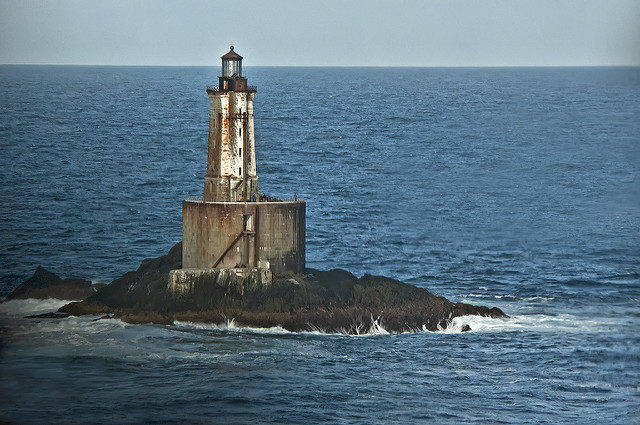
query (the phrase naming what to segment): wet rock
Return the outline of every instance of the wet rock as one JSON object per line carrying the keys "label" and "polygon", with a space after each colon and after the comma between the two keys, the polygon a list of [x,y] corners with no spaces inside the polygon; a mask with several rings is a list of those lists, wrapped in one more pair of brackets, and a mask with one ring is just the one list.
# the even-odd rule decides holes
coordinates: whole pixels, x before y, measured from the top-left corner
{"label": "wet rock", "polygon": [[[321,330],[326,332],[365,333],[381,327],[390,332],[398,332],[426,330],[434,331],[446,327],[452,318],[465,315],[478,315],[499,318],[509,317],[499,309],[451,302],[424,289],[390,278],[366,274],[360,278],[344,270],[337,269],[326,271],[311,269],[300,275],[275,276],[269,285],[248,285],[233,281],[233,274],[219,274],[209,280],[201,278],[188,294],[175,295],[168,284],[169,270],[181,268],[181,243],[172,248],[167,255],[154,259],[145,260],[136,271],[129,272],[83,301],[66,304],[58,311],[72,315],[101,314],[109,313],[129,323],[148,323],[171,324],[176,320],[223,324],[232,319],[237,326],[263,327],[281,326],[289,331],[304,331]],[[221,276],[229,281],[221,282]]]}
{"label": "wet rock", "polygon": [[92,320],[94,322],[101,320],[108,319],[110,319],[114,316],[110,315],[104,315],[100,317]]}
{"label": "wet rock", "polygon": [[62,279],[58,276],[40,266],[38,266],[32,277],[20,285],[6,297],[6,301],[17,299],[40,299],[55,298],[65,300],[82,300],[97,292],[101,288],[107,286],[104,284],[98,284],[92,285],[91,282],[81,279]]}
{"label": "wet rock", "polygon": [[43,318],[60,319],[65,318],[70,316],[71,315],[67,313],[57,312],[48,312],[46,313],[26,316],[26,318]]}
{"label": "wet rock", "polygon": [[461,332],[467,332],[472,330],[473,329],[469,326],[471,325],[466,324],[462,327]]}

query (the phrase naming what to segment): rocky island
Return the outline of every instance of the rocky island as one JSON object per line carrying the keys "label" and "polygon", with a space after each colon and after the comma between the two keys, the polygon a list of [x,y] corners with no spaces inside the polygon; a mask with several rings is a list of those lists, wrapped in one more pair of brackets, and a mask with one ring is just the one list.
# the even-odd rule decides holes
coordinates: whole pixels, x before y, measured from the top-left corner
{"label": "rocky island", "polygon": [[[456,316],[475,315],[496,318],[508,318],[501,309],[453,302],[435,295],[424,289],[386,277],[365,274],[361,279],[344,270],[321,271],[307,268],[305,273],[274,276],[268,284],[254,277],[248,279],[227,269],[222,269],[214,275],[205,275],[188,291],[176,291],[168,278],[171,270],[180,269],[182,258],[182,244],[178,243],[164,256],[143,261],[138,270],[129,272],[92,293],[82,301],[70,303],[60,308],[56,314],[45,314],[40,317],[61,318],[66,316],[99,315],[118,318],[129,323],[173,324],[176,320],[220,324],[234,323],[240,326],[265,328],[279,326],[290,331],[320,331],[334,333],[358,334],[367,333],[379,327],[393,333],[445,329]],[[34,276],[15,290],[7,299],[12,299],[44,278],[58,283],[47,285],[48,291],[32,292],[34,298],[46,298],[56,296],[69,279],[63,280],[39,267]]]}

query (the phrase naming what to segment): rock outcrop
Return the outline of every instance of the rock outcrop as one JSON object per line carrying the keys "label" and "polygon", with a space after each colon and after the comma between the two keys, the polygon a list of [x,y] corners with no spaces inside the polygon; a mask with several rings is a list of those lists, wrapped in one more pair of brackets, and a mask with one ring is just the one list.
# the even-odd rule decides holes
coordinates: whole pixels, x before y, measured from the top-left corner
{"label": "rock outcrop", "polygon": [[181,243],[172,247],[167,255],[153,259],[144,260],[138,270],[126,273],[83,301],[66,304],[57,312],[75,315],[111,314],[131,323],[148,322],[170,324],[177,320],[222,324],[232,321],[238,326],[269,327],[280,326],[291,331],[306,331],[319,330],[327,332],[366,333],[379,326],[390,332],[398,332],[441,329],[446,327],[455,316],[478,315],[499,318],[509,317],[499,309],[451,302],[428,291],[390,278],[365,274],[361,279],[344,270],[322,271],[311,269],[300,275],[275,276],[269,285],[252,284],[227,273],[223,279],[201,279],[191,295],[176,296],[168,284],[169,270],[181,268]]}
{"label": "rock outcrop", "polygon": [[38,299],[55,298],[65,300],[83,300],[97,292],[101,288],[106,284],[92,284],[91,282],[81,279],[62,279],[58,276],[40,266],[38,266],[32,277],[20,285],[6,297],[7,301],[15,299],[28,299],[26,298]]}

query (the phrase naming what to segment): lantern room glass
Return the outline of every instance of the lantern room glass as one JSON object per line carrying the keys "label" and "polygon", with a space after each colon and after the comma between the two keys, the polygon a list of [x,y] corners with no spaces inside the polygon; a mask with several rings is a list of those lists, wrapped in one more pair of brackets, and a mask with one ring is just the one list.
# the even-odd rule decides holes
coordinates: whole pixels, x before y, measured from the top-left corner
{"label": "lantern room glass", "polygon": [[222,61],[222,76],[226,77],[230,77],[235,75],[237,76],[241,76],[241,59],[226,59]]}

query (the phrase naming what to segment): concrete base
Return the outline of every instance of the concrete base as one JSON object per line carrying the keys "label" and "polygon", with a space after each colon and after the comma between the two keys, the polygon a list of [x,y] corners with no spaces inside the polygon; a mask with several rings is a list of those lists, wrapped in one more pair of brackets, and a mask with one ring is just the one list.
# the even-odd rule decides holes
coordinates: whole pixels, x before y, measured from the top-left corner
{"label": "concrete base", "polygon": [[245,291],[258,289],[271,284],[273,279],[271,270],[263,268],[218,268],[216,269],[178,269],[170,271],[168,281],[167,292],[174,302],[182,302],[204,306],[218,304],[227,295],[243,295]]}
{"label": "concrete base", "polygon": [[186,269],[240,268],[268,266],[275,274],[289,272],[302,273],[305,269],[305,201],[257,202],[205,202],[193,200],[183,201],[183,258],[182,266]]}

